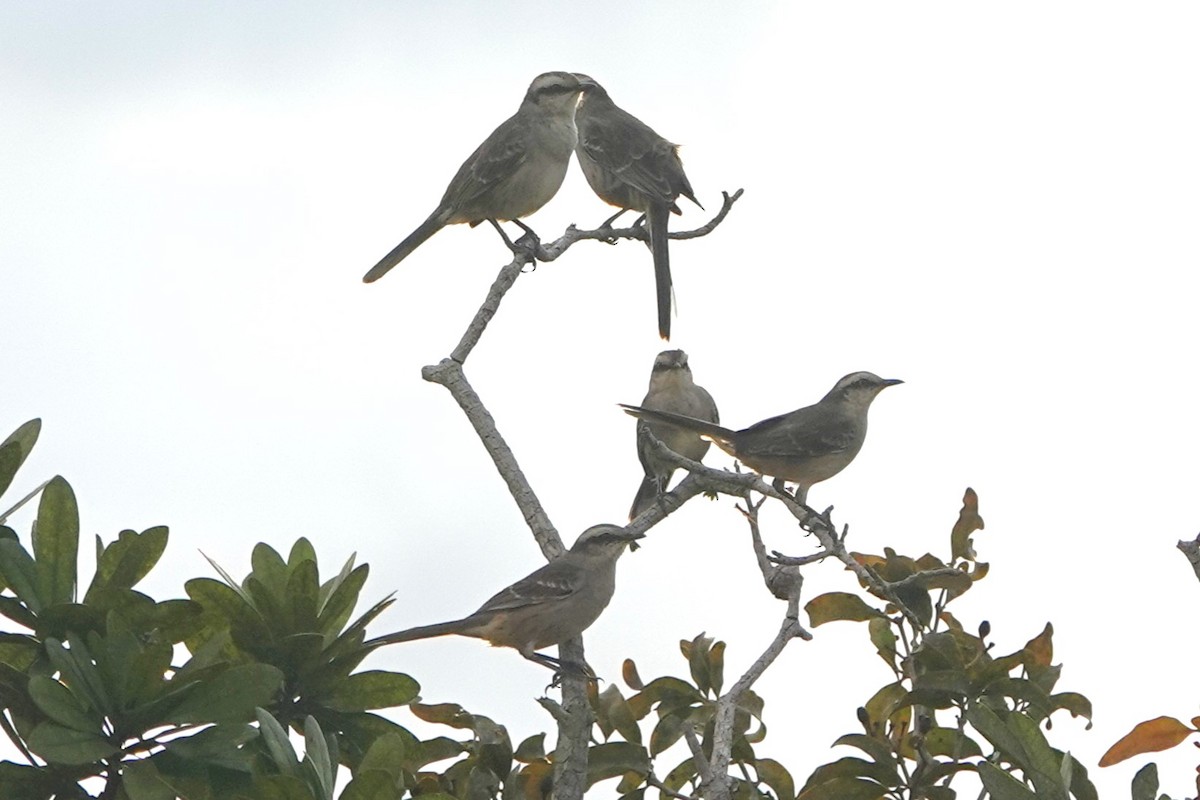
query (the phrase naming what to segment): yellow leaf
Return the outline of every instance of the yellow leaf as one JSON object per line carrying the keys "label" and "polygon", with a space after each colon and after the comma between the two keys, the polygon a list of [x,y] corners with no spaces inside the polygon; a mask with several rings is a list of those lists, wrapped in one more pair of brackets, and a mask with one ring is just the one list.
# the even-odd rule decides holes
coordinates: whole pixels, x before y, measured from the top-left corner
{"label": "yellow leaf", "polygon": [[1113,745],[1102,757],[1099,762],[1101,768],[1112,765],[1136,755],[1168,749],[1177,745],[1186,739],[1194,730],[1173,717],[1162,716],[1139,723],[1125,736]]}

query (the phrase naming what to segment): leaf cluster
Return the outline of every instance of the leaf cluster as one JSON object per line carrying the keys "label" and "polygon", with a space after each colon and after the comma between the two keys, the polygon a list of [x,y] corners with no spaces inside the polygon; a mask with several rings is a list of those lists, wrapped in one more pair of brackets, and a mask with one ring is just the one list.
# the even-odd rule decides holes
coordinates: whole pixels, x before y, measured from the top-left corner
{"label": "leaf cluster", "polygon": [[992,797],[1014,800],[1048,798],[1090,800],[1097,795],[1083,768],[1073,757],[1051,746],[1040,726],[1051,727],[1050,716],[1059,709],[1091,720],[1091,704],[1082,694],[1055,691],[1062,665],[1052,665],[1052,629],[1050,625],[1015,652],[995,656],[986,621],[973,633],[966,629],[947,607],[987,576],[987,565],[976,561],[971,535],[984,528],[975,493],[968,488],[950,539],[951,558],[944,560],[929,554],[914,558],[886,549],[883,554],[853,554],[876,580],[860,583],[867,594],[831,593],[816,597],[805,606],[813,627],[839,620],[866,623],[870,644],[892,672],[893,680],[876,691],[857,712],[862,731],[838,737],[836,744],[857,748],[865,757],[846,757],[816,769],[798,796],[807,800],[842,798],[922,797],[941,800],[957,797],[952,781],[959,773],[974,773]]}

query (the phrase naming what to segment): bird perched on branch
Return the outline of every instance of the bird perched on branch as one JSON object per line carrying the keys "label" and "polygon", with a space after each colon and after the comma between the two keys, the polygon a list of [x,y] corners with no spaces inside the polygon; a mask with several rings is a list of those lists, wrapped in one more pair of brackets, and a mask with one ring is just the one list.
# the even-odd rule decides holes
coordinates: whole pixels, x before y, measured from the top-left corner
{"label": "bird perched on branch", "polygon": [[512,647],[527,659],[556,670],[576,666],[591,674],[586,665],[564,665],[558,659],[535,651],[554,645],[558,645],[580,634],[596,620],[611,600],[615,586],[615,563],[628,545],[645,534],[627,532],[618,526],[603,524],[586,529],[567,552],[496,594],[471,615],[459,620],[412,628],[368,641],[365,646],[373,647],[452,634],[483,639],[495,646]]}
{"label": "bird perched on branch", "polygon": [[[683,350],[669,350],[658,353],[653,366],[648,391],[640,406],[645,409],[675,413],[710,423],[719,423],[718,409],[710,394],[703,388],[694,383],[687,356]],[[646,429],[671,450],[694,461],[701,460],[709,448],[710,442],[693,431],[666,422],[639,420],[637,427],[637,447],[639,459],[645,472],[645,477],[638,489],[629,514],[631,520],[650,507],[665,489],[676,467],[657,454],[643,433]]]}
{"label": "bird perched on branch", "polygon": [[583,173],[594,192],[604,201],[623,210],[634,210],[645,214],[655,272],[659,334],[665,340],[670,340],[671,285],[667,222],[669,213],[681,213],[675,200],[681,195],[700,205],[684,172],[676,144],[669,142],[644,123],[615,104],[604,88],[589,76],[576,74],[584,90],[575,118],[579,136],[576,151]]}
{"label": "bird perched on branch", "polygon": [[499,221],[514,221],[529,234],[534,232],[518,220],[537,211],[554,196],[562,184],[577,138],[574,113],[582,87],[574,75],[567,72],[546,72],[534,79],[516,113],[504,122],[467,158],[451,181],[436,209],[420,226],[366,273],[363,280],[368,283],[377,280],[447,224],[467,223],[473,227],[486,219],[504,236]]}
{"label": "bird perched on branch", "polygon": [[873,400],[883,389],[903,382],[896,379],[883,379],[869,372],[856,372],[845,376],[816,404],[759,422],[743,430],[735,431],[701,419],[634,406],[621,405],[628,413],[642,420],[672,424],[703,436],[753,470],[776,479],[775,484],[781,489],[783,480],[797,483],[796,498],[805,503],[808,490],[815,484],[834,476],[850,464],[862,447],[867,430],[868,410]]}

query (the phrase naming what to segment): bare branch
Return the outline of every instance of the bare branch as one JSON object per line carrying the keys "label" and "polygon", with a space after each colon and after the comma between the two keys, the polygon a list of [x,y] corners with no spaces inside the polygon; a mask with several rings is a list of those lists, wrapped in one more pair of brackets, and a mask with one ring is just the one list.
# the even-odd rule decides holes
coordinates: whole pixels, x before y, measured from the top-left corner
{"label": "bare branch", "polygon": [[[591,230],[580,230],[571,224],[560,238],[548,244],[538,246],[536,257],[538,261],[549,262],[557,259],[576,242],[584,240],[595,240],[613,243],[620,239],[650,240],[648,232],[642,225],[625,228],[603,227]],[[723,206],[709,222],[695,229],[687,231],[674,231],[669,233],[669,239],[690,239],[704,236],[716,229],[726,217],[734,204],[742,195],[745,190],[739,189],[731,195],[727,192],[723,192]],[[520,246],[520,242],[513,246],[514,254]]]}
{"label": "bare branch", "polygon": [[554,558],[565,552],[562,540],[520,468],[511,450],[499,432],[492,417],[467,380],[460,362],[447,357],[438,365],[425,367],[421,374],[425,380],[443,385],[459,404],[491,457],[547,560]]}
{"label": "bare branch", "polygon": [[499,308],[500,301],[522,273],[523,267],[532,261],[527,251],[518,252],[514,250],[514,260],[502,268],[493,283],[482,305],[476,313],[459,343],[449,357],[460,364],[464,363]]}

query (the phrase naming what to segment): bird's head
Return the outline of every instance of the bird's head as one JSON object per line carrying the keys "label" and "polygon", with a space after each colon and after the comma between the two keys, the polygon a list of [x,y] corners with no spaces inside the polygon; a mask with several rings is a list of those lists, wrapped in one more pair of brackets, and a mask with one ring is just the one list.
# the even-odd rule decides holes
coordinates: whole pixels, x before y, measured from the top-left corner
{"label": "bird's head", "polygon": [[581,533],[570,549],[573,553],[594,556],[604,556],[615,559],[622,553],[627,546],[644,537],[644,533],[631,533],[618,526],[609,524],[599,524],[591,527]]}
{"label": "bird's head", "polygon": [[656,356],[653,368],[653,372],[662,372],[679,369],[691,371],[688,365],[688,357],[685,351],[677,349],[662,351]]}
{"label": "bird's head", "polygon": [[575,74],[563,71],[553,71],[540,74],[531,83],[525,97],[525,102],[547,109],[574,109],[583,87]]}
{"label": "bird's head", "polygon": [[611,101],[604,87],[588,75],[580,73],[575,73],[574,76],[580,83],[583,98],[582,102],[598,98]]}
{"label": "bird's head", "polygon": [[861,371],[848,374],[839,380],[823,400],[837,400],[855,405],[868,406],[878,393],[890,386],[904,383],[898,379],[884,379],[870,372]]}

